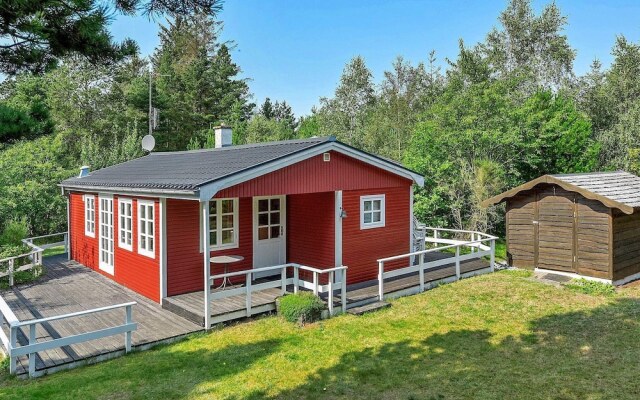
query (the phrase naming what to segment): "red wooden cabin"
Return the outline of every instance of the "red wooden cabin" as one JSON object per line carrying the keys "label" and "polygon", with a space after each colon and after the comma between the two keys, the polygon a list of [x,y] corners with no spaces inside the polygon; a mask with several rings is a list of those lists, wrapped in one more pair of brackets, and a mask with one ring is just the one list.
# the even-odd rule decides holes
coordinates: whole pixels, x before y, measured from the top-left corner
{"label": "red wooden cabin", "polygon": [[[348,266],[347,284],[377,279],[377,259],[412,251],[412,184],[423,185],[423,179],[420,175],[394,162],[348,146],[331,137],[231,146],[231,129],[219,126],[216,130],[216,149],[176,152],[155,152],[144,157],[89,173],[86,169],[79,176],[60,183],[68,199],[70,258],[157,302],[169,296],[204,290],[203,266],[209,255],[240,255],[245,259],[230,266],[230,270],[243,270],[287,263],[298,263],[324,269],[344,265]],[[210,274],[220,273],[222,268],[211,266]]]}

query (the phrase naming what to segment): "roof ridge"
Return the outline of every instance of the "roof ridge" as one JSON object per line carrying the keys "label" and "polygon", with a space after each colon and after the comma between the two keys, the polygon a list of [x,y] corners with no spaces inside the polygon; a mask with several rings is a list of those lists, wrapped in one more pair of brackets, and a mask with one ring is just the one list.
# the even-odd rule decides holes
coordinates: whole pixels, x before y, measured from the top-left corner
{"label": "roof ridge", "polygon": [[189,150],[158,152],[153,152],[149,155],[161,155],[192,154],[235,150],[260,147],[265,147],[298,143],[303,143],[307,142],[312,143],[318,143],[334,141],[336,140],[335,136],[323,136],[321,137],[313,137],[307,138],[291,139],[276,141],[249,143],[238,145],[234,145],[217,148],[213,148]]}

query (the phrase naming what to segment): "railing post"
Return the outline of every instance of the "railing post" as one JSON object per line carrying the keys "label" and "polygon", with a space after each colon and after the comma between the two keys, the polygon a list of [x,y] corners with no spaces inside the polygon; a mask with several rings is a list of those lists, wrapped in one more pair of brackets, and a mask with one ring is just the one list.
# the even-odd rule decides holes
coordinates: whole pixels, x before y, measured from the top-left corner
{"label": "railing post", "polygon": [[313,291],[314,295],[318,295],[318,273],[314,271],[313,274]]}
{"label": "railing post", "polygon": [[379,269],[378,273],[379,287],[379,300],[382,301],[384,296],[384,283],[383,279],[384,269],[384,262],[379,260],[378,265]]}
{"label": "railing post", "polygon": [[286,286],[287,270],[287,266],[283,266],[281,270],[281,295],[284,295],[286,292]]}
{"label": "railing post", "polygon": [[[129,330],[125,332],[125,352],[128,353],[131,351],[132,341],[132,332]],[[125,324],[128,324],[132,323],[132,307],[131,305],[127,305],[125,309]]]}
{"label": "railing post", "polygon": [[495,239],[492,239],[490,243],[491,250],[490,257],[490,271],[493,272],[494,272],[495,266]]}
{"label": "railing post", "polygon": [[68,232],[67,232],[63,234],[64,246],[65,253],[68,253],[69,248],[68,243],[69,245],[68,236]]}
{"label": "railing post", "polygon": [[333,286],[334,272],[330,270],[329,274],[328,289],[328,304],[329,314],[332,316],[334,314],[333,295]]}
{"label": "railing post", "polygon": [[[475,252],[475,243],[472,243],[470,248],[470,252],[473,253]],[[474,242],[476,237],[475,233],[472,232],[471,235],[471,242]]]}
{"label": "railing post", "polygon": [[347,278],[346,280],[347,269],[343,269],[341,274],[342,278],[341,287],[341,297],[342,309],[342,313],[346,313],[347,299]]}
{"label": "railing post", "polygon": [[294,293],[298,293],[299,287],[299,271],[298,266],[294,266]]}
{"label": "railing post", "polygon": [[10,287],[14,285],[14,260],[13,258],[9,260],[9,267],[8,271],[9,275],[9,285]]}
{"label": "railing post", "polygon": [[420,292],[423,292],[425,289],[425,280],[424,273],[425,275],[424,266],[424,253],[423,253],[418,256],[419,258],[419,274]]}
{"label": "railing post", "polygon": [[[29,353],[28,358],[28,362],[29,376],[34,378],[36,367],[36,353]],[[29,324],[29,345],[34,345],[36,342],[36,324]]]}
{"label": "railing post", "polygon": [[251,288],[252,284],[251,279],[251,274],[250,272],[246,274],[246,309],[247,317],[251,316],[252,307]]}
{"label": "railing post", "polygon": [[456,246],[455,259],[455,267],[456,277],[459,281],[460,277],[460,246]]}
{"label": "railing post", "polygon": [[10,326],[9,339],[10,343],[9,356],[9,368],[10,374],[15,374],[17,366],[17,357],[13,356],[12,354],[17,344],[17,327],[13,326]]}

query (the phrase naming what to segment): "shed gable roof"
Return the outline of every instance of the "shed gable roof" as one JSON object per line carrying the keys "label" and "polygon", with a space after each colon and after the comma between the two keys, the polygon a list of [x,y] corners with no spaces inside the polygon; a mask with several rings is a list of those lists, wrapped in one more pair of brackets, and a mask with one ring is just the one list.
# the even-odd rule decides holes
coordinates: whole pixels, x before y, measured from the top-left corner
{"label": "shed gable roof", "polygon": [[640,208],[640,177],[624,171],[609,172],[545,175],[486,200],[481,204],[485,207],[497,204],[524,191],[529,190],[542,183],[556,184],[566,190],[579,193],[586,198],[599,201],[608,207],[619,209],[628,214],[632,214],[636,208]]}
{"label": "shed gable roof", "polygon": [[280,168],[284,165],[324,151],[333,150],[341,151],[352,156],[361,156],[371,164],[387,168],[398,174],[402,174],[422,185],[422,176],[393,161],[361,151],[339,142],[333,137],[302,139],[233,146],[214,149],[170,152],[156,152],[140,158],[91,172],[88,176],[70,178],[61,183],[62,188],[73,188],[98,190],[107,188],[114,189],[123,189],[127,191],[139,190],[145,193],[193,193],[203,190],[201,197],[210,195],[224,186],[223,181],[236,182],[244,177],[268,172]]}

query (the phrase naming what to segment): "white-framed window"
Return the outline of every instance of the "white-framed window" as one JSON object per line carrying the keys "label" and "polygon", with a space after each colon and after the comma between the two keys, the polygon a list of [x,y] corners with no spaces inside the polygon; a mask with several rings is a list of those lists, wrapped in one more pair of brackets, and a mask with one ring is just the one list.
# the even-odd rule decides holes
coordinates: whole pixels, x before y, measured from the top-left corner
{"label": "white-framed window", "polygon": [[217,250],[231,248],[237,248],[239,243],[238,236],[238,211],[239,207],[237,198],[230,198],[226,199],[212,199],[209,203],[210,232],[209,239],[210,248]]}
{"label": "white-framed window", "polygon": [[361,224],[361,229],[366,229],[380,227],[385,227],[385,195],[369,195],[367,196],[361,196],[360,205]]}
{"label": "white-framed window", "polygon": [[83,199],[85,207],[85,235],[91,237],[95,237],[95,195],[84,195]]}
{"label": "white-framed window", "polygon": [[154,213],[154,202],[149,200],[138,200],[138,214],[137,218],[138,222],[138,253],[155,259],[155,238],[154,234],[155,230]]}
{"label": "white-framed window", "polygon": [[133,207],[131,199],[123,198],[118,198],[118,247],[131,251],[132,251],[133,235]]}

